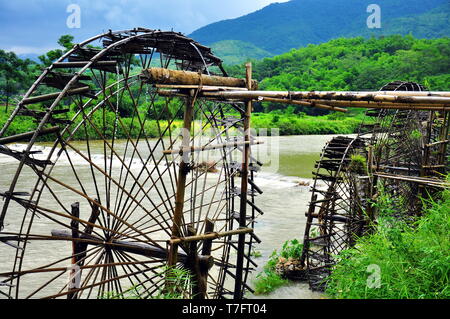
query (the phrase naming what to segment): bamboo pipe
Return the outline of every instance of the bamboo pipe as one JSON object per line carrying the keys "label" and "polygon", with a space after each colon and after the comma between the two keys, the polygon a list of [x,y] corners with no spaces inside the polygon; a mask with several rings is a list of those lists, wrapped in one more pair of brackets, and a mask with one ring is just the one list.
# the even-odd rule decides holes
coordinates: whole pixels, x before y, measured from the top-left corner
{"label": "bamboo pipe", "polygon": [[[197,85],[190,85],[170,84],[154,84],[153,86],[157,88],[158,89],[178,89],[176,90],[183,89],[197,89],[200,87]],[[234,91],[238,90],[247,91],[247,89],[245,88],[234,87],[222,86],[212,86],[202,85],[201,90],[204,91],[219,91],[230,90]]]}
{"label": "bamboo pipe", "polygon": [[[157,84],[182,85],[213,86],[235,87],[240,88],[247,88],[246,79],[206,75],[199,73],[187,71],[173,70],[162,68],[150,68],[143,70],[140,76],[141,80],[148,83]],[[251,81],[252,85],[251,86],[252,89],[257,89],[258,85],[257,81]]]}
{"label": "bamboo pipe", "polygon": [[[314,107],[341,112],[346,112],[349,110],[341,108],[323,104],[319,104],[315,102],[297,101],[295,100],[281,99],[262,97],[258,97],[258,101],[262,101],[264,100],[270,102],[290,104],[293,104],[305,106]],[[183,97],[187,95],[180,92],[181,91],[173,90],[159,90],[156,92],[160,95],[165,96],[178,96]],[[207,97],[207,99],[213,99],[215,98]]]}
{"label": "bamboo pipe", "polygon": [[419,104],[450,104],[450,97],[430,96],[422,96],[414,95],[415,92],[411,92],[411,95],[384,95],[379,92],[362,93],[360,92],[302,92],[277,91],[228,91],[224,92],[202,92],[201,96],[229,99],[236,99],[247,100],[263,98],[272,98],[296,100],[330,100],[353,101],[366,101],[385,102]]}
{"label": "bamboo pipe", "polygon": [[314,102],[319,103],[326,103],[327,105],[347,107],[365,108],[390,107],[397,107],[420,108],[422,107],[427,108],[432,107],[435,108],[441,108],[450,107],[450,104],[432,104],[434,105],[426,104],[415,104],[401,103],[385,102],[363,101],[350,101],[328,100],[302,100],[310,103]]}
{"label": "bamboo pipe", "polygon": [[323,104],[314,102],[306,101],[301,101],[285,99],[271,98],[263,97],[261,97],[257,100],[279,103],[291,104],[298,105],[313,107],[315,107],[323,109],[336,111],[343,112],[348,112],[348,110],[346,109],[341,108]]}
{"label": "bamboo pipe", "polygon": [[[339,108],[339,106],[358,108],[390,109],[422,110],[429,111],[450,111],[450,102],[447,104],[439,104],[403,103],[368,101],[363,101],[323,100],[314,100],[310,99],[302,100],[291,100],[287,99],[258,96],[258,101],[263,101],[279,103],[292,104],[314,107],[342,112],[347,112],[348,110],[343,108]],[[187,95],[175,90],[158,90],[158,94],[165,96],[180,96],[184,97]],[[217,99],[217,97],[207,95],[206,99]],[[200,96],[204,97],[201,92]]]}

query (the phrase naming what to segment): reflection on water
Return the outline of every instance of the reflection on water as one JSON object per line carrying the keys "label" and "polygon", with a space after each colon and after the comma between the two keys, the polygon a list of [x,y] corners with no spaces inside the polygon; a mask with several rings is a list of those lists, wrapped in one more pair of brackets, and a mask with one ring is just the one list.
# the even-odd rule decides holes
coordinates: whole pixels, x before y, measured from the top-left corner
{"label": "reflection on water", "polygon": [[[262,268],[274,249],[280,249],[284,242],[293,238],[302,239],[306,219],[305,215],[310,197],[308,184],[312,183],[311,179],[315,161],[317,160],[324,145],[333,136],[293,136],[279,137],[279,168],[277,172],[264,170],[256,174],[256,184],[265,192],[257,197],[257,205],[266,213],[258,218],[258,222],[255,227],[255,232],[262,241],[256,248],[263,256],[255,260],[259,265],[257,270],[250,275],[250,283]],[[279,289],[267,296],[257,296],[257,298],[321,298],[322,294],[310,292],[306,283],[294,283]],[[5,176],[11,176],[16,169],[17,161],[5,156],[0,156],[0,168]],[[34,173],[30,169],[25,168],[19,180],[17,190],[30,189],[35,185],[27,185],[27,177],[34,177]],[[10,181],[2,177],[0,181],[0,190],[8,189]],[[43,245],[40,257],[53,253]],[[123,143],[116,141],[115,148],[121,153],[124,147]],[[64,169],[59,166],[59,177],[64,182]],[[7,256],[2,255],[2,265],[6,264]],[[77,147],[81,147],[83,143],[79,141]],[[95,159],[95,148],[91,151]],[[261,138],[268,141],[272,138]],[[248,298],[255,297],[247,294]],[[50,145],[41,145],[42,148]],[[302,186],[298,184],[302,181]]]}

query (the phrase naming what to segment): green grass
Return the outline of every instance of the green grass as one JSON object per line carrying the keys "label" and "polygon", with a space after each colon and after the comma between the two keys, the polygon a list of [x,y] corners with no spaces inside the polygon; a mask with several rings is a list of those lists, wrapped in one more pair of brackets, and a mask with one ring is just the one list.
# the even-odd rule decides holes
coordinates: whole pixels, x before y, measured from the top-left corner
{"label": "green grass", "polygon": [[[115,113],[110,111],[105,111],[105,122],[107,125],[103,125],[103,111],[97,111],[90,117],[90,121],[86,121],[86,128],[83,124],[73,136],[71,140],[84,140],[87,135],[91,139],[101,139],[102,135],[106,138],[110,139],[115,133],[115,137],[119,139],[125,139],[130,136],[135,139],[140,134],[149,138],[154,138],[159,137],[159,130],[157,121],[150,119],[145,119],[144,115],[140,113],[140,119],[145,129],[141,132],[141,126],[137,117],[134,118],[126,117],[121,118],[121,122],[117,121]],[[4,136],[9,136],[35,130],[38,124],[31,117],[25,116],[17,116],[11,124]],[[8,113],[0,112],[0,129],[5,124],[12,110],[12,107]],[[177,119],[172,124],[172,130],[178,128],[182,127],[182,119]],[[51,141],[55,139],[54,135],[39,137],[37,141]],[[75,124],[71,126],[72,130],[81,120],[83,115],[79,115],[75,120]],[[162,120],[160,123],[162,132],[167,126],[167,121]],[[72,110],[64,119],[72,119],[75,114]],[[114,126],[115,121],[117,126],[114,133]],[[105,127],[105,131],[103,131],[103,126]]]}
{"label": "green grass", "polygon": [[142,299],[146,298],[157,299],[186,299],[187,297],[186,292],[190,290],[190,286],[192,283],[192,277],[189,270],[175,267],[163,267],[160,274],[161,280],[163,277],[168,285],[166,285],[153,296],[148,296],[148,291],[143,285],[139,284],[133,286],[120,293],[113,291],[104,292],[98,299]]}
{"label": "green grass", "polygon": [[[333,298],[356,299],[398,299],[402,298],[415,299],[450,299],[449,277],[450,270],[450,190],[444,190],[439,199],[427,201],[423,216],[412,224],[392,217],[396,212],[392,207],[392,200],[385,198],[379,206],[383,206],[374,234],[359,239],[355,248],[344,251],[338,256],[339,260],[330,277],[328,283],[326,293]],[[367,284],[373,278],[370,272],[372,265],[380,270],[380,284],[378,288]]]}
{"label": "green grass", "polygon": [[268,294],[276,289],[289,283],[289,280],[283,278],[276,272],[276,268],[279,258],[283,258],[288,259],[288,258],[299,259],[303,248],[303,245],[296,239],[292,239],[294,240],[289,240],[284,243],[279,254],[276,249],[272,253],[266,264],[263,269],[263,271],[259,273],[253,283],[255,292],[253,293],[256,295],[263,295]]}
{"label": "green grass", "polygon": [[[311,135],[334,134],[347,134],[356,133],[360,124],[364,121],[371,121],[359,113],[352,112],[348,115],[333,113],[322,116],[308,116],[303,113],[297,114],[278,111],[273,111],[269,113],[254,113],[251,120],[252,126],[259,134],[263,132],[262,129],[266,129],[269,135],[271,129],[279,129],[279,135]],[[105,111],[105,121],[111,125],[106,125],[105,132],[94,129],[92,125],[87,121],[86,132],[84,126],[80,127],[73,137],[73,140],[84,140],[87,132],[90,139],[100,139],[102,134],[107,138],[112,138],[114,131],[114,124],[116,120],[115,112]],[[117,121],[116,138],[127,138],[128,134],[134,138],[138,136],[140,132],[140,125],[137,118],[133,119],[128,117],[121,118],[122,124]],[[6,136],[12,135],[35,130],[38,124],[31,118],[26,116],[17,116],[7,131]],[[144,125],[145,137],[154,138],[159,136],[158,124],[155,120],[145,119],[144,115],[140,113],[140,118]],[[102,130],[103,124],[103,112],[99,111],[94,113],[90,120],[96,127]],[[3,127],[10,114],[12,107],[8,113],[0,112],[0,127]],[[182,119],[177,119],[172,125],[172,129],[182,127]],[[41,137],[40,136],[39,141],[49,141],[54,139],[54,135]],[[72,111],[67,114],[67,119],[71,119],[76,114]],[[160,129],[164,131],[167,121],[159,121],[164,124]],[[75,121],[77,124],[81,119],[81,115]]]}
{"label": "green grass", "polygon": [[251,122],[252,128],[259,132],[263,129],[268,129],[269,133],[271,128],[279,129],[279,135],[314,135],[337,134],[349,134],[356,133],[360,124],[364,121],[369,121],[372,119],[367,119],[362,116],[336,116],[335,114],[331,114],[323,116],[309,116],[302,114],[285,114],[274,111],[270,113],[257,113],[253,114]]}

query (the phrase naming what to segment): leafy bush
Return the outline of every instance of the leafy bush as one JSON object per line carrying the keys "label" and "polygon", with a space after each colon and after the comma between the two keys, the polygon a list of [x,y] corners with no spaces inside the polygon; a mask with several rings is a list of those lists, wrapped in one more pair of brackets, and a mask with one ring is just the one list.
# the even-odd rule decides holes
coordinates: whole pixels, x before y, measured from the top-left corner
{"label": "leafy bush", "polygon": [[[445,190],[439,200],[426,202],[427,206],[422,217],[412,225],[403,221],[390,217],[396,213],[391,207],[392,200],[385,198],[380,206],[386,206],[382,211],[378,220],[377,231],[372,235],[359,239],[355,248],[344,251],[338,256],[339,261],[329,278],[326,292],[334,298],[379,299],[391,299],[408,298],[412,299],[439,298],[448,299],[450,295],[449,279],[450,275],[450,190]],[[370,265],[377,265],[380,270],[380,288],[369,288],[368,284],[369,276],[368,270]]]}
{"label": "leafy bush", "polygon": [[281,286],[286,285],[289,281],[281,277],[276,271],[276,267],[278,262],[281,257],[287,259],[289,258],[298,259],[301,257],[303,246],[297,239],[292,239],[294,240],[289,240],[284,243],[279,254],[276,249],[272,253],[263,269],[263,271],[256,276],[256,280],[254,281],[255,295],[267,294],[273,291]]}

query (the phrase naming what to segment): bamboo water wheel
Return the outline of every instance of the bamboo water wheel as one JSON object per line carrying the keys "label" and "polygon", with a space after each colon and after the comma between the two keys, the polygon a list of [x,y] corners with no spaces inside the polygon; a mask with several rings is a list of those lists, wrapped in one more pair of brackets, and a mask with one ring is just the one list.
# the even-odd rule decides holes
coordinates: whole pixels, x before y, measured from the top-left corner
{"label": "bamboo water wheel", "polygon": [[[445,176],[449,169],[449,111],[402,109],[369,109],[366,114],[375,118],[374,123],[363,125],[357,137],[334,137],[324,148],[320,159],[316,164],[315,178],[308,212],[304,238],[304,247],[301,261],[311,288],[315,290],[325,290],[327,278],[336,262],[335,256],[343,250],[353,246],[357,238],[366,234],[377,217],[377,212],[371,203],[381,190],[396,200],[394,202],[397,218],[409,220],[421,212],[421,197],[426,197],[445,186]],[[385,85],[380,91],[427,91],[421,84],[397,81]]]}
{"label": "bamboo water wheel", "polygon": [[[246,290],[252,290],[246,283],[248,273],[255,265],[250,256],[250,251],[257,238],[253,233],[254,219],[262,212],[256,207],[254,199],[259,190],[253,181],[254,172],[259,168],[256,162],[248,163],[252,137],[238,133],[244,131],[248,115],[239,103],[213,102],[197,98],[198,89],[202,84],[183,86],[186,97],[159,96],[156,83],[143,75],[142,70],[158,67],[163,76],[167,70],[191,71],[195,74],[226,77],[219,59],[212,54],[210,49],[178,33],[139,28],[133,30],[103,33],[77,45],[44,71],[19,103],[0,133],[0,156],[10,164],[2,166],[1,185],[8,188],[0,190],[3,201],[0,205],[0,295],[7,298],[125,298],[130,295],[136,298],[159,298],[165,295],[175,298],[242,298]],[[18,135],[10,134],[18,117],[27,118],[38,123],[36,131]],[[245,81],[233,86],[247,86]]]}

